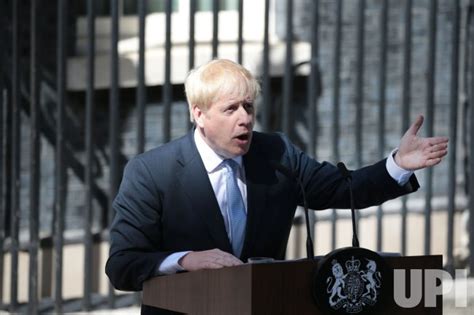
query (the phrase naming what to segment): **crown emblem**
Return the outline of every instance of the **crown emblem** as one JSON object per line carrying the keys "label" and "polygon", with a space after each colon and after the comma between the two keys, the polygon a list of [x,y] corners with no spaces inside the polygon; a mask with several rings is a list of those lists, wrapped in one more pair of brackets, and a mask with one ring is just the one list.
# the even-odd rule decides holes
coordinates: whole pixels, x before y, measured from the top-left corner
{"label": "crown emblem", "polygon": [[358,272],[361,264],[360,260],[356,259],[355,260],[353,255],[351,259],[352,260],[347,260],[345,264],[346,268],[348,272]]}

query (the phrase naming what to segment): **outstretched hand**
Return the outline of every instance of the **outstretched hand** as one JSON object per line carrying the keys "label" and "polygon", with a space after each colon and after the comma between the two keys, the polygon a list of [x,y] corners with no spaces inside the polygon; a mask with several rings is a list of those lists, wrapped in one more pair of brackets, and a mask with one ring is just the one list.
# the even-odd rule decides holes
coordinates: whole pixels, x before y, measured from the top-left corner
{"label": "outstretched hand", "polygon": [[447,153],[448,139],[447,137],[434,137],[424,138],[417,135],[418,132],[423,123],[424,118],[420,114],[415,121],[406,132],[401,139],[399,149],[394,158],[397,165],[406,170],[412,170],[412,171],[439,164]]}

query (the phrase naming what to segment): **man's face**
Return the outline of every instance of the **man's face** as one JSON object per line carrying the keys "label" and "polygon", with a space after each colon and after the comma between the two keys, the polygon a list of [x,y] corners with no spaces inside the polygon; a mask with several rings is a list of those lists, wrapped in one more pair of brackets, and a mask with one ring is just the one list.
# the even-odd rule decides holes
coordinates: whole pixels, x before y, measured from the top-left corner
{"label": "man's face", "polygon": [[249,98],[227,97],[222,97],[206,109],[202,110],[193,105],[193,113],[198,128],[207,144],[218,154],[226,158],[232,158],[236,156],[243,155],[248,152],[250,146],[255,116],[253,101]]}

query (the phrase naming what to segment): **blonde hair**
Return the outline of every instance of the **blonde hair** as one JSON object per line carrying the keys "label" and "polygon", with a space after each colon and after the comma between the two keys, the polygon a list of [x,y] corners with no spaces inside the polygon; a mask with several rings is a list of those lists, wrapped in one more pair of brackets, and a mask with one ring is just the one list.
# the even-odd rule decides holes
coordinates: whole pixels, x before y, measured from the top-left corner
{"label": "blonde hair", "polygon": [[190,71],[185,81],[185,91],[189,108],[191,122],[194,122],[192,111],[192,107],[195,105],[202,110],[206,110],[211,105],[225,95],[240,98],[251,98],[252,102],[256,98],[260,91],[260,86],[258,82],[249,71],[241,65],[232,61],[224,59],[215,59]]}

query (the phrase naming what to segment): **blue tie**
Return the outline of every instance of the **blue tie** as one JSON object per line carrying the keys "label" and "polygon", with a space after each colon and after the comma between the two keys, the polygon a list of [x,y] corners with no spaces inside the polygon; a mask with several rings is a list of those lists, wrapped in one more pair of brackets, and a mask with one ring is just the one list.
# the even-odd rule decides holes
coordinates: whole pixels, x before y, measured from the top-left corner
{"label": "blue tie", "polygon": [[237,183],[237,171],[239,166],[238,163],[231,159],[228,159],[223,162],[227,170],[226,175],[226,191],[229,215],[229,228],[231,232],[231,240],[234,256],[240,257],[245,237],[246,215],[243,199]]}

